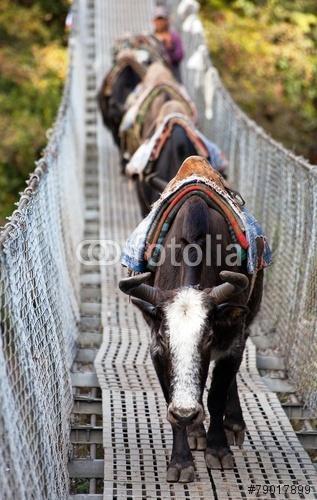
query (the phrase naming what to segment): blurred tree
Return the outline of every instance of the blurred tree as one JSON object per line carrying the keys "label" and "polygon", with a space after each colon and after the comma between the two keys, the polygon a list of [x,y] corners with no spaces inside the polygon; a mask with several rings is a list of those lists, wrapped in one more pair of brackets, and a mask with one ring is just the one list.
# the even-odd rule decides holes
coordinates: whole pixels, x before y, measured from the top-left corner
{"label": "blurred tree", "polygon": [[34,162],[47,142],[46,131],[53,123],[59,104],[67,65],[66,56],[66,39],[64,29],[64,22],[70,2],[63,0],[31,0],[0,0],[0,134],[1,138],[0,173],[0,223],[4,223],[4,218],[12,212],[14,203],[18,197],[18,192],[24,189],[26,176],[34,167]]}
{"label": "blurred tree", "polygon": [[317,133],[317,0],[201,0],[203,21],[212,58],[229,90],[238,104],[276,139],[295,152],[315,161],[315,152]]}

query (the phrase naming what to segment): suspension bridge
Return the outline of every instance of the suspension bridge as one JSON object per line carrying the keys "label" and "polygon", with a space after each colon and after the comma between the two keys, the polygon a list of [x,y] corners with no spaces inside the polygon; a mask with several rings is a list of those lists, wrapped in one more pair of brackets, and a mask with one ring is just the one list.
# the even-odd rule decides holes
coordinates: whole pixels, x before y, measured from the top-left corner
{"label": "suspension bridge", "polygon": [[[188,2],[170,2],[175,21],[182,33],[186,49],[184,81],[199,109],[201,129],[224,150],[230,161],[230,180],[262,223],[273,247],[275,264],[267,273],[262,309],[252,332],[239,378],[239,385],[248,434],[243,447],[234,447],[235,470],[207,471],[202,452],[194,452],[196,481],[189,484],[167,484],[166,469],[171,447],[171,429],[165,418],[166,408],[149,355],[147,326],[141,316],[118,291],[117,284],[123,273],[120,264],[104,265],[99,260],[79,262],[77,249],[82,241],[113,240],[121,245],[141,218],[136,196],[129,182],[120,175],[118,153],[97,112],[96,94],[105,73],[111,66],[111,47],[114,39],[126,32],[138,32],[148,29],[153,6],[151,0],[76,0],[73,7],[74,25],[70,40],[69,72],[59,113],[43,156],[38,162],[14,213],[0,235],[0,498],[5,500],[56,499],[164,499],[317,498],[317,472],[304,447],[317,450],[316,433],[310,423],[317,409],[317,278],[316,274],[317,208],[317,169],[273,141],[237,107],[223,86],[209,58],[195,7],[188,8]],[[305,423],[304,429],[296,434],[287,415]],[[283,408],[274,390],[292,394]],[[266,375],[260,376],[255,361]]]}

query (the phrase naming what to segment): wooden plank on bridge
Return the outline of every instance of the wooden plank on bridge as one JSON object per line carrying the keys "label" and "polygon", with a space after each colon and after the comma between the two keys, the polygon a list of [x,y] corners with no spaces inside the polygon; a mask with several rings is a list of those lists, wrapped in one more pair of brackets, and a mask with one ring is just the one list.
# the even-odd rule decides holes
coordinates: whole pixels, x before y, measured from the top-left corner
{"label": "wooden plank on bridge", "polygon": [[74,460],[71,460],[68,465],[69,474],[71,478],[102,478],[104,473],[104,461],[100,459],[93,459],[89,460],[85,459],[78,459]]}

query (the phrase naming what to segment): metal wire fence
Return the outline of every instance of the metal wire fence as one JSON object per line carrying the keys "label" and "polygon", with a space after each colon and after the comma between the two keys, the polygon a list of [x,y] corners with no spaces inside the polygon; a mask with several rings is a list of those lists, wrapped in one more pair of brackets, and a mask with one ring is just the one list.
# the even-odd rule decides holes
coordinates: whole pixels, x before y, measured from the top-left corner
{"label": "metal wire fence", "polygon": [[266,273],[265,290],[261,311],[252,333],[262,336],[263,349],[274,350],[285,358],[289,378],[304,402],[313,411],[317,409],[317,167],[308,164],[304,159],[297,157],[270,138],[257,124],[248,118],[234,102],[222,83],[216,70],[212,65],[204,39],[202,24],[198,16],[199,3],[192,0],[170,2],[174,10],[176,23],[182,33],[186,52],[186,61],[183,73],[184,82],[199,110],[200,124],[206,135],[219,145],[228,156],[230,164],[229,177],[235,188],[239,190],[252,210],[263,226],[273,248],[274,264]]}
{"label": "metal wire fence", "polygon": [[68,480],[67,465],[69,450],[69,427],[72,398],[70,375],[70,366],[73,359],[79,313],[79,265],[74,258],[75,248],[82,235],[83,208],[82,183],[85,137],[85,46],[85,1],[79,0],[74,5],[74,28],[70,40],[70,52],[69,74],[57,119],[44,154],[31,177],[16,210],[0,236],[0,495],[1,499],[68,499]]}

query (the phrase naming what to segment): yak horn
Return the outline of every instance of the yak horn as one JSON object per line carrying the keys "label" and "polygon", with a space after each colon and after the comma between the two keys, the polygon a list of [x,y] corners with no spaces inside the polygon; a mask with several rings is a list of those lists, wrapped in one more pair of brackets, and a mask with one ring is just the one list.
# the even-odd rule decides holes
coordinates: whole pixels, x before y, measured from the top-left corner
{"label": "yak horn", "polygon": [[141,299],[154,305],[158,304],[162,299],[162,295],[160,289],[143,283],[143,282],[148,280],[152,274],[151,272],[147,272],[142,274],[136,275],[128,278],[122,279],[119,283],[119,287],[121,291],[133,297]]}
{"label": "yak horn", "polygon": [[158,191],[161,192],[163,192],[168,183],[168,182],[161,178],[155,174],[149,174],[149,175],[145,177],[145,182],[146,182],[152,187]]}
{"label": "yak horn", "polygon": [[208,294],[214,303],[218,305],[227,301],[232,295],[240,293],[246,289],[249,284],[249,280],[244,274],[235,272],[227,271],[221,271],[220,274],[221,279],[226,282],[222,284],[213,288]]}
{"label": "yak horn", "polygon": [[120,280],[119,285],[120,290],[125,293],[129,294],[129,291],[137,287],[146,281],[151,278],[152,274],[151,272],[147,272],[145,273],[139,274]]}

